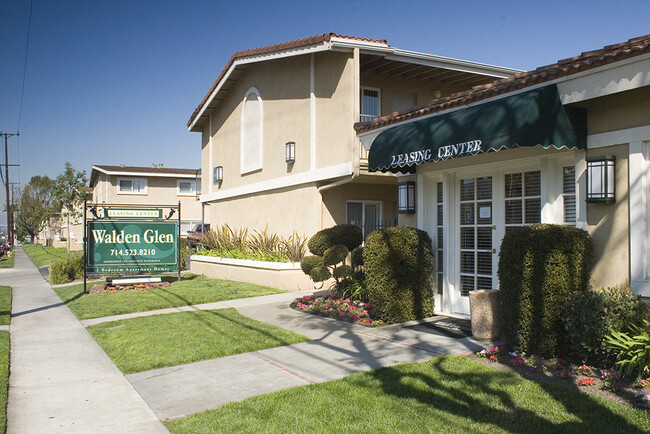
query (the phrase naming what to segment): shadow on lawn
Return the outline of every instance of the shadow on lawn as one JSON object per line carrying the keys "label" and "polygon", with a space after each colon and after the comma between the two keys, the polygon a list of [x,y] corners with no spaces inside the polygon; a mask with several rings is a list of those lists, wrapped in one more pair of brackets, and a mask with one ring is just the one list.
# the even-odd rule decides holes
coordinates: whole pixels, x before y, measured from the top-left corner
{"label": "shadow on lawn", "polygon": [[[559,386],[546,383],[537,383],[555,402],[560,404],[569,414],[579,420],[554,423],[536,412],[519,406],[505,389],[516,385],[521,380],[515,374],[493,370],[486,372],[479,370],[472,372],[456,372],[449,364],[451,359],[437,358],[431,361],[431,369],[439,373],[437,377],[421,372],[408,372],[396,367],[383,368],[374,372],[374,378],[380,382],[383,391],[387,394],[406,399],[413,399],[447,413],[516,433],[543,432],[565,432],[570,433],[581,432],[644,433],[648,431],[630,424],[626,419],[614,413],[592,397]],[[477,399],[477,392],[492,398],[485,401]],[[413,380],[424,383],[427,387],[415,387]],[[495,408],[494,401],[498,401],[502,408]]]}

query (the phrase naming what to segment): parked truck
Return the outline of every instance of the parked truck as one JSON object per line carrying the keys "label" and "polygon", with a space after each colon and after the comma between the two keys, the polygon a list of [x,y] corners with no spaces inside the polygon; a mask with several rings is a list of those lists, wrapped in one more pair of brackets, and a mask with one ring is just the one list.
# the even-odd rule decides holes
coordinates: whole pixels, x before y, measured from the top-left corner
{"label": "parked truck", "polygon": [[202,242],[203,234],[210,230],[210,224],[196,224],[192,230],[187,233],[187,237],[185,242],[185,246],[189,248],[202,248]]}

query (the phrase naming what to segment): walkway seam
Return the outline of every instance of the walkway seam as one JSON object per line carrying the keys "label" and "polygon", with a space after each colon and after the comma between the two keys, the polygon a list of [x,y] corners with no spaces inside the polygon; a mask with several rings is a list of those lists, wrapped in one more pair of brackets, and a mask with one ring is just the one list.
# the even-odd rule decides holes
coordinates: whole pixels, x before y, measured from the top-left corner
{"label": "walkway seam", "polygon": [[261,356],[255,352],[250,353],[250,354],[266,363],[271,365],[285,372],[310,384],[316,384],[316,381],[310,379],[284,366]]}

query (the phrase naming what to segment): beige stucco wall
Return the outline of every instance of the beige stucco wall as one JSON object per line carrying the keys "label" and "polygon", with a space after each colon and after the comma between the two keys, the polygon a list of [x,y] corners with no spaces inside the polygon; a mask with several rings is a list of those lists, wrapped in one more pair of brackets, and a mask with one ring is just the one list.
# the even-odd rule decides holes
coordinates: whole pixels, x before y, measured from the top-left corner
{"label": "beige stucco wall", "polygon": [[612,204],[598,204],[590,203],[586,204],[587,218],[587,230],[592,237],[594,260],[592,275],[594,287],[611,286],[627,282],[630,278],[629,271],[629,208],[628,185],[628,145],[621,145],[590,150],[586,153],[589,158],[601,155],[614,155],[616,159],[616,202]]}
{"label": "beige stucco wall", "polygon": [[[203,125],[202,146],[202,170],[207,176],[203,177],[202,193],[207,193],[264,181],[311,170],[311,143],[310,139],[311,111],[310,93],[311,55],[274,60],[253,64],[243,72],[212,114],[212,164],[210,164],[210,126],[208,121]],[[350,161],[350,150],[354,134],[351,115],[352,89],[351,61],[347,53],[326,53],[314,54],[315,78],[316,141],[318,151],[316,169]],[[241,155],[240,151],[242,106],[247,93],[252,88],[258,89],[263,106],[262,170],[241,174]],[[296,162],[288,165],[285,160],[285,144],[288,140],[296,143]],[[213,166],[224,166],[224,181],[219,187],[212,185],[212,170]]]}
{"label": "beige stucco wall", "polygon": [[221,201],[212,202],[205,205],[206,221],[213,226],[227,224],[233,228],[247,228],[249,232],[267,227],[269,231],[283,237],[289,237],[295,229],[300,236],[309,236],[319,230],[320,220],[320,196],[315,185],[291,189],[283,189]]}
{"label": "beige stucco wall", "polygon": [[650,87],[644,87],[635,90],[623,92],[595,99],[584,104],[587,108],[588,130],[589,134],[594,134],[624,129],[644,126],[648,125],[650,117]]}

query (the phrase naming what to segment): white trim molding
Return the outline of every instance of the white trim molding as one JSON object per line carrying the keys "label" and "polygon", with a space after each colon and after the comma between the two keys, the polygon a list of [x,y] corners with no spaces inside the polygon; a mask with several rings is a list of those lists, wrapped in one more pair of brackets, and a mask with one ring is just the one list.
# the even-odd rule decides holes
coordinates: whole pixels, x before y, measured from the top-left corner
{"label": "white trim molding", "polygon": [[209,202],[228,199],[253,194],[257,194],[273,190],[291,187],[353,175],[352,163],[344,163],[339,165],[326,167],[312,171],[304,172],[298,174],[285,176],[260,182],[202,195],[200,197],[201,202]]}
{"label": "white trim molding", "polygon": [[[264,122],[263,107],[263,101],[259,91],[256,87],[252,87],[246,91],[242,104],[240,124],[240,170],[242,175],[262,169],[263,157],[263,126]],[[255,96],[255,98],[258,121],[257,129],[253,128],[248,122],[247,117],[252,114],[247,112],[246,106],[252,100],[251,95]],[[257,146],[256,153],[252,155],[247,155],[246,151],[248,140],[251,140],[254,133],[257,133]],[[254,105],[252,108],[255,109]]]}
{"label": "white trim molding", "polygon": [[648,176],[650,153],[650,142],[646,141],[629,142],[629,221],[630,245],[630,283],[632,291],[643,296],[650,297],[650,262],[648,246],[650,227],[648,194],[649,181]]}

